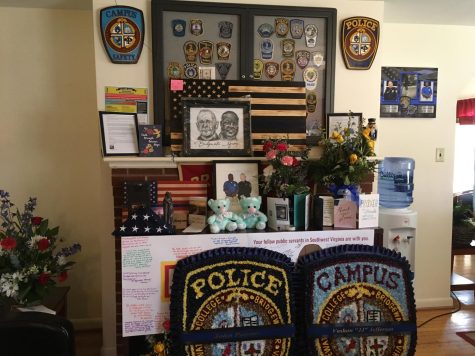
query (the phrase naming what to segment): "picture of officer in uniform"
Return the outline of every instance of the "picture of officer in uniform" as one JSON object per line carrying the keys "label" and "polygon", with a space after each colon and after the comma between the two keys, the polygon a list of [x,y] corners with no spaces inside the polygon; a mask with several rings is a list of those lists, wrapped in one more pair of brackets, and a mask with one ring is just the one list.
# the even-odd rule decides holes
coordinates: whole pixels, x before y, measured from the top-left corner
{"label": "picture of officer in uniform", "polygon": [[420,101],[432,101],[433,97],[432,81],[421,81],[420,84],[421,84],[420,95]]}
{"label": "picture of officer in uniform", "polygon": [[240,176],[240,181],[238,184],[238,197],[241,198],[242,196],[249,197],[251,196],[252,188],[251,182],[247,181],[246,175],[243,173],[241,173]]}
{"label": "picture of officer in uniform", "polygon": [[387,81],[385,90],[383,96],[384,100],[390,101],[392,100],[396,100],[397,98],[397,93],[398,89],[396,85],[395,87],[393,81],[389,81],[391,80]]}
{"label": "picture of officer in uniform", "polygon": [[238,192],[238,184],[235,180],[234,182],[234,177],[232,173],[229,173],[228,175],[228,179],[223,185],[223,190],[226,195],[226,197],[233,197],[237,196]]}

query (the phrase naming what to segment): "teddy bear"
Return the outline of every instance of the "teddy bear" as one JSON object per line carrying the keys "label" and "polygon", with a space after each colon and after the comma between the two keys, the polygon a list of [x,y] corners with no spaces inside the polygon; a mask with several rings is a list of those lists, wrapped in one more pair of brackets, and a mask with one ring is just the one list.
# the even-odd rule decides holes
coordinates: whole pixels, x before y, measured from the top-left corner
{"label": "teddy bear", "polygon": [[225,230],[230,231],[234,231],[237,229],[245,229],[246,226],[242,219],[236,214],[228,210],[231,203],[229,199],[225,198],[226,199],[209,199],[208,205],[212,210],[215,214],[209,217],[207,221],[210,227],[210,231],[213,233],[217,233]]}
{"label": "teddy bear", "polygon": [[265,214],[259,211],[262,201],[261,195],[256,197],[241,197],[240,204],[242,208],[242,212],[240,215],[242,219],[246,225],[246,228],[254,228],[258,230],[264,230],[266,227],[267,218]]}

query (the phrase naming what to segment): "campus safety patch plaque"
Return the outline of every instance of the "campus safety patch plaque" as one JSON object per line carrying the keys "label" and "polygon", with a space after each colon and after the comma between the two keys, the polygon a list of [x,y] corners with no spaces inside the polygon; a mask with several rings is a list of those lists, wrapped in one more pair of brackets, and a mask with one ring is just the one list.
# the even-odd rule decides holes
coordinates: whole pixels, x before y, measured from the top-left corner
{"label": "campus safety patch plaque", "polygon": [[207,356],[212,355],[243,355],[276,356],[291,355],[290,351],[293,346],[294,322],[291,299],[292,293],[291,281],[292,265],[289,258],[279,253],[264,249],[250,248],[219,248],[191,256],[178,262],[175,268],[171,293],[170,315],[173,355]]}
{"label": "campus safety patch plaque", "polygon": [[341,38],[341,46],[344,59],[347,69],[354,69],[365,70],[370,68],[376,55],[379,43],[380,27],[379,21],[366,17],[351,17],[342,21]]}
{"label": "campus safety patch plaque", "polygon": [[355,245],[341,245],[335,247],[324,249],[300,258],[297,264],[300,279],[297,283],[306,287],[305,293],[296,294],[296,305],[303,305],[300,317],[302,355],[390,355],[414,355],[416,340],[416,320],[414,294],[412,284],[413,275],[405,258],[393,251],[382,247]]}
{"label": "campus safety patch plaque", "polygon": [[145,29],[143,12],[139,9],[127,6],[110,6],[112,7],[103,8],[100,13],[100,21],[102,40],[107,53],[111,61],[118,64],[134,64],[138,62],[143,46]]}

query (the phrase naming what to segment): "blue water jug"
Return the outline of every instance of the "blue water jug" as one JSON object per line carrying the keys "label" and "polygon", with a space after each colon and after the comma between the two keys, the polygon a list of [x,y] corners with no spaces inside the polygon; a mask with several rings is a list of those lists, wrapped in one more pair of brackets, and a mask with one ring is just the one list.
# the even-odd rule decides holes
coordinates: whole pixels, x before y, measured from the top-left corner
{"label": "blue water jug", "polygon": [[385,157],[383,161],[378,164],[378,189],[380,206],[387,208],[393,208],[397,209],[409,207],[413,201],[413,191],[414,187],[413,178],[413,174],[415,166],[415,162],[412,158],[402,157]]}

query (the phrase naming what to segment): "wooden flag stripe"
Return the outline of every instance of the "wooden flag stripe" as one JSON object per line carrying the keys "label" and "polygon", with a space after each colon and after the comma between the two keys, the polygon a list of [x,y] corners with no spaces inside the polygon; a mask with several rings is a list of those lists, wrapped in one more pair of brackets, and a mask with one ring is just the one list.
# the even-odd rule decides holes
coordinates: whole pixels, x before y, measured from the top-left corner
{"label": "wooden flag stripe", "polygon": [[[308,146],[304,145],[297,145],[289,144],[289,150],[294,151],[303,151]],[[252,147],[253,151],[257,151],[262,152],[263,150],[263,146],[262,144],[258,145],[254,145],[253,143]]]}
{"label": "wooden flag stripe", "polygon": [[236,92],[232,93],[228,93],[228,97],[233,99],[238,98],[243,98],[243,99],[247,98],[251,95],[251,99],[254,98],[260,98],[283,99],[289,99],[293,100],[305,98],[305,94],[303,93],[287,93],[265,92],[261,93],[245,92]]}
{"label": "wooden flag stripe", "polygon": [[283,116],[288,117],[295,116],[296,119],[305,119],[306,111],[304,110],[271,110],[273,109],[267,110],[255,110],[251,108],[251,115],[252,117],[261,116]]}
{"label": "wooden flag stripe", "polygon": [[252,139],[255,140],[277,139],[292,140],[306,140],[306,134],[304,133],[290,133],[286,134],[271,132],[273,133],[267,132],[265,133],[252,133]]}
{"label": "wooden flag stripe", "polygon": [[305,98],[301,99],[296,99],[282,98],[284,99],[276,98],[271,98],[267,97],[261,98],[257,98],[253,97],[252,99],[251,97],[251,105],[255,106],[258,105],[271,105],[276,106],[280,105],[291,106],[306,106],[306,102]]}
{"label": "wooden flag stripe", "polygon": [[238,86],[228,86],[228,90],[230,93],[234,93],[238,92],[243,93],[284,93],[297,94],[301,94],[305,95],[305,87],[288,87],[266,86],[252,86],[240,85]]}
{"label": "wooden flag stripe", "polygon": [[175,132],[171,132],[170,138],[173,140],[182,140],[183,138],[183,133],[179,132],[181,133]]}

